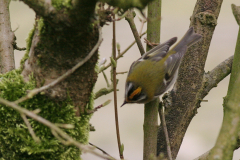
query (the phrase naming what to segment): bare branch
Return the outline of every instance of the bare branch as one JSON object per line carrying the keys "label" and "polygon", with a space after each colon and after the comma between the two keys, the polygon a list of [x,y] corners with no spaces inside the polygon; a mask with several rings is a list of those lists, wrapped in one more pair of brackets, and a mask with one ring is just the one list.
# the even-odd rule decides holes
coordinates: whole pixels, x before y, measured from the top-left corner
{"label": "bare branch", "polygon": [[[144,104],[144,125],[143,123],[144,131],[144,138],[143,143],[144,141],[143,155],[143,159],[149,159],[151,155],[156,155],[157,151],[157,139],[158,131],[157,133],[158,127],[158,118],[159,98],[156,98],[156,99],[148,103]],[[160,19],[156,21],[149,21],[147,24],[147,39],[153,42],[160,43],[160,32],[161,24]],[[148,19],[151,19],[157,17],[161,17],[161,13],[162,9],[161,6],[162,0],[154,0],[153,2],[149,3],[148,8]],[[146,49],[148,52],[151,48],[147,46],[146,45]],[[142,51],[141,54],[143,54]]]}
{"label": "bare branch", "polygon": [[112,84],[110,88],[102,88],[98,91],[95,93],[95,98],[93,99],[96,99],[104,95],[106,95],[112,92],[113,91],[113,87]]}
{"label": "bare branch", "polygon": [[237,5],[233,4],[231,5],[233,14],[238,24],[239,26],[240,24],[240,6],[235,6]]}
{"label": "bare branch", "polygon": [[[115,66],[112,62],[112,78],[114,97],[114,107],[115,119],[116,133],[118,145],[119,153],[120,158],[123,159],[124,159],[123,151],[121,150],[121,146],[122,144],[121,143],[119,127],[118,116],[117,99],[117,87],[116,70],[116,64]],[[115,24],[116,24],[114,20],[113,25],[113,32],[112,49],[112,55],[113,59],[115,62],[115,64],[117,60],[116,57],[116,28]],[[115,19],[115,13],[113,16],[113,19]]]}
{"label": "bare branch", "polygon": [[[222,125],[217,139],[215,144],[213,148],[209,154],[208,159],[229,159],[229,160],[233,158],[233,153],[236,148],[237,144],[237,140],[239,139],[240,117],[240,98],[239,100],[240,94],[239,90],[240,86],[240,60],[239,62],[240,56],[240,28],[239,28],[237,40],[235,50],[233,62],[232,66],[232,70],[229,83],[227,95],[224,99],[223,108],[224,106],[224,115]],[[238,16],[240,16],[240,7],[238,7]]]}
{"label": "bare branch", "polygon": [[13,42],[13,46],[15,50],[23,51],[26,50],[26,47],[21,47],[23,48],[18,47],[16,42]]}
{"label": "bare branch", "polygon": [[107,101],[100,105],[94,108],[93,110],[87,111],[87,114],[91,114],[95,112],[99,109],[107,105],[111,102],[111,100],[107,100]]}
{"label": "bare branch", "polygon": [[32,128],[25,114],[21,113],[21,116],[25,123],[29,131],[29,132],[34,140],[37,142],[41,142],[40,141],[39,137],[36,136],[33,129]]}
{"label": "bare branch", "polygon": [[140,37],[136,28],[136,26],[134,22],[134,13],[135,15],[134,11],[130,10],[129,9],[127,16],[125,18],[128,22],[132,31],[133,34],[138,46],[139,50],[142,56],[144,54],[145,52],[145,51],[141,42]]}
{"label": "bare branch", "polygon": [[171,146],[168,134],[167,127],[165,119],[164,107],[162,101],[161,103],[160,101],[158,110],[161,123],[161,124],[163,128],[166,142],[168,156],[168,160],[172,160]]}
{"label": "bare branch", "polygon": [[105,151],[102,149],[93,144],[89,142],[90,145],[96,148],[101,151],[103,151],[101,152],[109,156],[110,158],[111,156],[113,160],[114,158]]}
{"label": "bare branch", "polygon": [[203,99],[209,92],[212,88],[216,87],[218,83],[224,79],[227,76],[231,73],[232,64],[233,60],[233,56],[230,57],[222,62],[211,71],[204,74],[203,83],[203,87],[202,94],[201,98]]}

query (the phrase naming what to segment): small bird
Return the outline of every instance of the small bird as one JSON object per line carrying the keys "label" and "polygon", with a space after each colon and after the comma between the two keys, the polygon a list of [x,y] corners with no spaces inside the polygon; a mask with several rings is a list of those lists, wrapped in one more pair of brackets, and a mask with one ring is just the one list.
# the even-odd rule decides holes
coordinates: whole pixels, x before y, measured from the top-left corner
{"label": "small bird", "polygon": [[162,94],[169,89],[169,88],[175,81],[177,77],[180,64],[183,57],[186,52],[188,47],[189,47],[201,39],[202,36],[194,32],[193,26],[191,27],[180,41],[169,51],[170,46],[171,46],[177,41],[177,37],[173,37],[164,43],[158,45],[144,54],[137,60],[133,62],[131,66],[126,80],[125,89],[125,98],[124,102],[121,107],[128,103],[147,103],[153,100],[158,97]]}

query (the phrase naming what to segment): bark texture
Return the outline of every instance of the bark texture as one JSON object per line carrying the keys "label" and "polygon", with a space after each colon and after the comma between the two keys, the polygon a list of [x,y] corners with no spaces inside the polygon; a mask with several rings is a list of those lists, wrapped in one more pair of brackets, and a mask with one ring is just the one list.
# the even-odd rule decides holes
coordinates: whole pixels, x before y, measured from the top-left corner
{"label": "bark texture", "polygon": [[[177,81],[174,86],[173,90],[171,92],[164,96],[163,101],[166,108],[166,122],[168,129],[173,157],[175,159],[179,150],[181,144],[186,131],[192,119],[195,115],[202,99],[201,94],[203,87],[204,67],[213,33],[216,25],[222,2],[222,0],[216,0],[212,1],[208,0],[198,0],[196,3],[195,8],[191,17],[191,21],[190,26],[193,26],[196,32],[202,35],[204,37],[198,43],[190,47],[185,55],[180,67]],[[158,145],[157,154],[164,153],[165,157],[167,155],[166,144],[165,145],[164,134],[162,128],[160,126],[158,137]]]}
{"label": "bark texture", "polygon": [[[90,2],[86,0],[78,1],[74,1],[70,4],[49,4],[44,1],[25,1],[24,2],[34,9],[37,14],[34,32],[30,43],[31,43],[29,50],[29,57],[25,62],[22,74],[27,82],[32,73],[36,79],[38,88],[39,87],[50,83],[70,69],[85,57],[87,56],[98,40],[98,32],[97,25],[94,26],[91,18],[93,19],[96,1],[92,1]],[[92,57],[92,58],[66,79],[54,87],[45,91],[46,95],[55,100],[65,100],[69,95],[77,109],[77,115],[83,113],[87,104],[94,85],[97,79],[97,74],[95,71],[95,67],[98,57],[96,52]]]}
{"label": "bark texture", "polygon": [[2,74],[12,70],[15,69],[14,54],[14,50],[13,45],[15,38],[13,31],[11,29],[10,16],[9,12],[9,8],[10,0],[1,0],[0,3],[0,73],[2,73]]}

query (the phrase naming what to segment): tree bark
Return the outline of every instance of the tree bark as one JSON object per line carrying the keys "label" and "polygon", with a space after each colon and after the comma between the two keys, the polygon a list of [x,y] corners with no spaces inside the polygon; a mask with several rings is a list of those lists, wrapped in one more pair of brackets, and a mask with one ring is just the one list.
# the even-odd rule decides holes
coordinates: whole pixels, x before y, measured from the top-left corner
{"label": "tree bark", "polygon": [[[49,84],[67,71],[80,61],[87,56],[98,40],[98,26],[93,26],[90,20],[94,15],[96,1],[92,1],[90,2],[86,0],[78,1],[73,1],[70,7],[68,5],[48,4],[47,1],[31,1],[25,0],[24,2],[34,9],[37,14],[35,27],[29,50],[29,57],[25,62],[22,74],[27,82],[30,74],[33,74],[37,82],[38,87]],[[73,102],[73,103],[77,108],[77,115],[83,114],[84,112],[94,85],[97,79],[97,74],[95,71],[95,66],[98,58],[97,51],[88,62],[87,62],[70,76],[56,86],[45,91],[46,95],[55,100],[65,100],[69,95]]]}
{"label": "tree bark", "polygon": [[[203,79],[205,62],[207,57],[208,51],[214,30],[217,23],[217,18],[218,18],[222,2],[222,0],[216,0],[212,1],[208,0],[198,0],[195,6],[191,20],[190,26],[194,27],[195,31],[203,36],[202,40],[196,44],[190,47],[184,57],[182,62],[180,66],[179,73],[177,81],[174,86],[173,90],[164,97],[163,101],[166,108],[166,122],[168,129],[172,152],[173,159],[175,159],[179,150],[181,144],[186,131],[192,119],[195,115],[202,99],[201,93],[203,86]],[[158,155],[163,152],[166,157],[167,154],[167,150],[164,138],[164,134],[162,128],[160,126],[158,137],[158,147],[157,151]]]}
{"label": "tree bark", "polygon": [[10,0],[0,0],[0,73],[2,74],[10,71],[14,69],[15,69],[14,54],[14,50],[13,45],[15,38],[15,36],[11,28],[10,18],[9,9]]}

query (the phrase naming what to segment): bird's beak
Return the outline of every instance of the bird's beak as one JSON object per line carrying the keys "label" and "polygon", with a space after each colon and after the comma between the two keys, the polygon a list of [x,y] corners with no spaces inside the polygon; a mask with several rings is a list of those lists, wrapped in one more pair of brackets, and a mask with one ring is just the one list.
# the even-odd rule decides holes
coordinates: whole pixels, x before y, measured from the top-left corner
{"label": "bird's beak", "polygon": [[122,105],[119,107],[121,107],[127,103],[125,100]]}

